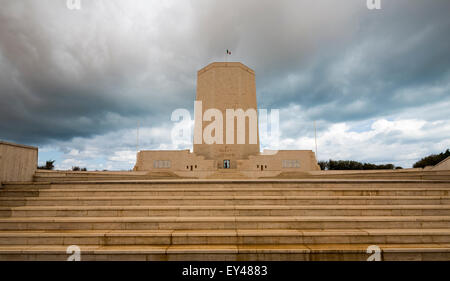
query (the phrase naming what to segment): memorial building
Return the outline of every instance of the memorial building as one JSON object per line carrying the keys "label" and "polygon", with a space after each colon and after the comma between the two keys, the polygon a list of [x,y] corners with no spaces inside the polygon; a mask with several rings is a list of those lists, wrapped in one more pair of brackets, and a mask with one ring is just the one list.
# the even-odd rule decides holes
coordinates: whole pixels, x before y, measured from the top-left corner
{"label": "memorial building", "polygon": [[161,171],[170,171],[178,175],[203,178],[218,172],[237,172],[249,178],[256,178],[266,176],[275,176],[282,172],[292,172],[320,170],[314,152],[310,150],[266,150],[260,152],[255,76],[254,71],[243,64],[238,62],[213,62],[197,72],[197,88],[194,112],[195,118],[193,145],[193,151],[187,150],[145,150],[138,152],[136,165],[133,170],[154,172]]}

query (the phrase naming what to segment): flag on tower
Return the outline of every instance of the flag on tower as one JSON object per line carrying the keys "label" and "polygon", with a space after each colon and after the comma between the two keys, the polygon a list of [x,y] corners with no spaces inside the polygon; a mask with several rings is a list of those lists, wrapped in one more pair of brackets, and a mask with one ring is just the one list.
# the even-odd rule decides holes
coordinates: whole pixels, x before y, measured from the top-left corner
{"label": "flag on tower", "polygon": [[226,53],[227,55],[231,55],[231,50],[230,52],[227,48]]}

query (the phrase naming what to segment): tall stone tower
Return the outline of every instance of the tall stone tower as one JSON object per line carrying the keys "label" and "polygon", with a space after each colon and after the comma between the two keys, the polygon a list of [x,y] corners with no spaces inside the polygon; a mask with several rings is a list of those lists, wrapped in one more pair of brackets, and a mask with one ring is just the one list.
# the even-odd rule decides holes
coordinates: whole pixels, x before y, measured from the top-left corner
{"label": "tall stone tower", "polygon": [[[197,93],[195,103],[195,118],[193,152],[186,150],[143,150],[138,153],[135,167],[135,171],[161,171],[172,172],[181,176],[205,178],[214,177],[223,178],[243,177],[256,178],[266,176],[273,176],[283,172],[312,171],[320,169],[313,151],[309,150],[264,150],[265,154],[260,152],[255,77],[254,71],[241,63],[235,62],[228,63],[217,62],[212,63],[198,71],[197,82]],[[223,170],[218,172],[218,169],[230,169],[237,169],[228,171]]]}
{"label": "tall stone tower", "polygon": [[[236,168],[236,160],[247,159],[251,155],[258,155],[260,148],[257,115],[257,106],[255,80],[255,76],[254,71],[241,63],[237,62],[214,62],[198,71],[196,101],[202,101],[201,110],[197,107],[195,108],[196,113],[193,150],[197,155],[201,155],[208,159],[216,160],[219,168]],[[222,113],[223,119],[223,139],[221,143],[210,144],[206,144],[202,136],[204,129],[215,120],[212,117],[210,121],[203,121],[206,119],[199,116],[200,110],[203,117],[209,109],[217,109]],[[231,116],[229,111],[230,109],[236,112],[239,109],[248,114],[242,124],[245,124],[245,130],[239,124],[239,118]],[[242,136],[239,141],[238,134],[245,132],[245,143],[242,142]],[[234,136],[227,131],[232,125],[234,129]],[[253,122],[253,130],[250,130],[252,124]],[[253,115],[249,113],[256,113]]]}

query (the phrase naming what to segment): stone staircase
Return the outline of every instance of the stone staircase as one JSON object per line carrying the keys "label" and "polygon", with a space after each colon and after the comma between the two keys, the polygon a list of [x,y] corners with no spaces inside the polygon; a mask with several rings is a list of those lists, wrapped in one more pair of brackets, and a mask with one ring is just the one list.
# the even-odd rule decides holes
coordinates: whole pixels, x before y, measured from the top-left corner
{"label": "stone staircase", "polygon": [[66,260],[69,256],[65,251],[70,244],[80,246],[82,260],[367,260],[370,254],[365,253],[369,245],[378,245],[383,260],[450,260],[450,180],[366,179],[267,179],[259,180],[237,179],[126,179],[119,177],[113,178],[100,174],[88,179],[85,173],[76,180],[77,174],[54,177],[49,174],[44,182],[41,177],[37,182],[4,184],[0,193],[0,260]]}
{"label": "stone staircase", "polygon": [[208,179],[248,179],[248,178],[236,169],[221,169],[216,172],[206,177]]}

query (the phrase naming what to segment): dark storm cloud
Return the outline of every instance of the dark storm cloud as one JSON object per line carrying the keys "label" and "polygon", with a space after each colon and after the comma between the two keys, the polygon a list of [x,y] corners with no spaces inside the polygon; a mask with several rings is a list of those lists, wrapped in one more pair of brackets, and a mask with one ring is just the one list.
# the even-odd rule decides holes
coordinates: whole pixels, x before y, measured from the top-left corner
{"label": "dark storm cloud", "polygon": [[158,126],[169,121],[172,110],[179,107],[191,109],[195,93],[196,71],[210,62],[225,60],[224,51],[227,47],[233,51],[232,60],[242,61],[256,71],[258,99],[260,106],[268,108],[283,108],[297,103],[305,112],[305,119],[321,119],[324,124],[343,121],[367,119],[449,99],[450,36],[449,1],[443,0],[423,1],[382,1],[382,11],[368,11],[363,0],[337,1],[175,1],[82,1],[82,10],[76,11],[67,10],[64,0],[56,1],[4,1],[0,10],[0,138],[31,144],[43,144],[58,140],[69,140],[75,137],[89,137],[135,126],[138,119],[146,126]]}
{"label": "dark storm cloud", "polygon": [[[193,100],[193,83],[185,82],[195,79],[195,72],[186,76],[181,68],[155,63],[165,58],[157,56],[162,46],[156,47],[159,33],[150,34],[144,30],[141,34],[135,34],[131,31],[141,30],[139,26],[125,27],[119,11],[115,14],[105,11],[104,5],[86,6],[78,13],[67,9],[64,5],[65,1],[31,1],[23,3],[7,2],[5,9],[0,10],[0,67],[1,75],[0,80],[2,101],[0,111],[1,124],[0,129],[0,137],[26,143],[44,143],[54,139],[69,139],[76,136],[80,137],[103,133],[136,124],[133,119],[143,119],[153,117],[152,121],[157,124],[161,119],[169,120],[171,110],[184,104],[180,100],[179,95],[188,96],[188,100]],[[156,37],[143,40],[140,36],[147,37],[151,35]],[[113,17],[108,23],[108,15]]]}
{"label": "dark storm cloud", "polygon": [[[310,118],[321,119],[331,122],[358,120],[389,114],[412,107],[429,103],[435,103],[450,98],[450,18],[448,14],[450,7],[450,1],[384,1],[382,11],[365,11],[357,23],[358,28],[353,37],[348,39],[347,44],[338,46],[331,44],[327,44],[321,47],[312,63],[301,65],[291,73],[293,82],[289,83],[289,79],[285,79],[262,88],[261,92],[272,98],[265,105],[283,107],[290,103],[299,103],[311,112]],[[290,77],[284,73],[282,77]],[[294,79],[297,75],[301,79]]]}

